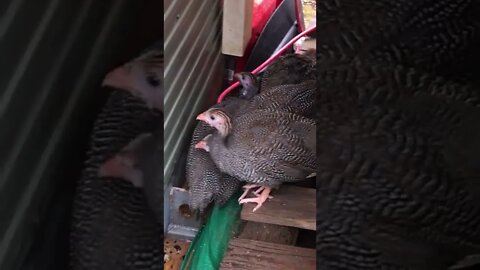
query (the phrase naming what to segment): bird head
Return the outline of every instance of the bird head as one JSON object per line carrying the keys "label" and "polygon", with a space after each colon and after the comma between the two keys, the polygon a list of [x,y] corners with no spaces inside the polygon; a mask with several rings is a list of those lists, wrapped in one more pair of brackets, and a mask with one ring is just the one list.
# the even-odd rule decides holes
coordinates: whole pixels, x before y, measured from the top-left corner
{"label": "bird head", "polygon": [[107,86],[128,91],[133,95],[143,99],[148,106],[156,108],[161,111],[163,111],[163,98],[164,94],[163,83],[163,70],[164,64],[163,57],[163,53],[158,51],[151,51],[115,69],[107,74],[102,83],[102,86]]}
{"label": "bird head", "polygon": [[316,59],[316,39],[311,37],[303,37],[294,43],[294,49],[296,54],[304,55],[314,60]]}
{"label": "bird head", "polygon": [[231,120],[229,116],[228,116],[226,112],[218,108],[210,108],[210,109],[200,114],[195,118],[198,120],[203,121],[209,125],[210,126],[215,128],[222,136],[222,137],[226,137],[229,133],[231,129]]}
{"label": "bird head", "polygon": [[256,76],[254,75],[250,72],[242,72],[234,74],[236,75],[233,76],[242,84],[242,88],[240,92],[240,96],[241,98],[250,99],[255,95],[258,93],[258,82]]}

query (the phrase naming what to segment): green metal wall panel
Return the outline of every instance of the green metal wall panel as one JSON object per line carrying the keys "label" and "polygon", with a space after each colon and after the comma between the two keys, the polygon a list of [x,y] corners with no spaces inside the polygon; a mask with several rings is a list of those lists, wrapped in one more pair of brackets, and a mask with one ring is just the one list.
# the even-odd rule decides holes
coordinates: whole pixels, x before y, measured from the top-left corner
{"label": "green metal wall panel", "polygon": [[165,60],[165,84],[164,147],[164,173],[165,185],[168,185],[176,163],[189,138],[195,123],[195,115],[214,101],[217,93],[221,86],[223,75],[223,57],[220,50],[221,40],[221,8],[217,0],[194,1],[182,0],[175,1],[167,0],[164,2]]}

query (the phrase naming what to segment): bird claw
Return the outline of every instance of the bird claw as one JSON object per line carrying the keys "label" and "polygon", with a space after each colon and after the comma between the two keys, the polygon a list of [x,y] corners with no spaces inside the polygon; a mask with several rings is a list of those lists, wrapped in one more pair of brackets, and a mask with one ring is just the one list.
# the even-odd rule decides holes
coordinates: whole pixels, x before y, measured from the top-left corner
{"label": "bird claw", "polygon": [[271,190],[271,188],[265,187],[261,187],[259,190],[263,191],[255,198],[250,198],[244,199],[243,197],[240,201],[239,199],[239,204],[243,204],[245,203],[252,202],[257,203],[257,206],[253,209],[253,213],[254,212],[259,209],[266,200],[270,198],[269,194]]}
{"label": "bird claw", "polygon": [[[257,196],[258,197],[262,196],[261,195],[261,190],[262,192],[265,188],[264,186],[260,186],[258,189],[253,192],[253,194]],[[274,197],[270,195],[269,194],[268,199],[273,199]]]}
{"label": "bird claw", "polygon": [[245,190],[239,198],[238,200],[239,202],[243,199],[248,195],[249,190],[247,190],[249,189]]}
{"label": "bird claw", "polygon": [[258,185],[250,184],[252,185],[245,185],[241,188],[245,189],[245,190],[241,196],[240,196],[238,200],[239,202],[247,196],[251,189],[256,188],[254,187],[258,187]]}
{"label": "bird claw", "polygon": [[263,202],[260,198],[261,197],[257,197],[255,198],[251,198],[243,199],[239,201],[239,204],[242,204],[246,203],[253,202],[257,203],[257,207],[256,205],[252,212],[254,212],[260,208],[262,206]]}

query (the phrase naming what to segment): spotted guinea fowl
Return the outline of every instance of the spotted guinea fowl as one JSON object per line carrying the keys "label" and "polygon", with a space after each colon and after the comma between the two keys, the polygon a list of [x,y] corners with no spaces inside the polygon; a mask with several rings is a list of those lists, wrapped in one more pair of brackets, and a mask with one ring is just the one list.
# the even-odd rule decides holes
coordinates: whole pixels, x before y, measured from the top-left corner
{"label": "spotted guinea fowl", "polygon": [[263,73],[260,82],[255,75],[250,72],[241,72],[236,74],[236,78],[242,83],[242,87],[241,94],[248,90],[251,93],[261,93],[255,96],[250,95],[253,101],[250,109],[279,108],[283,107],[284,110],[307,116],[312,116],[314,111],[315,89],[315,60],[310,57],[300,54],[290,53],[282,56],[277,59],[270,64]]}
{"label": "spotted guinea fowl", "polygon": [[189,204],[192,209],[196,209],[203,212],[211,202],[213,202],[218,205],[222,205],[227,202],[230,197],[240,188],[242,182],[235,178],[221,172],[220,172],[207,153],[200,151],[193,146],[206,136],[215,130],[202,122],[198,123],[192,136],[191,143],[188,153],[186,171],[187,180],[189,187]]}
{"label": "spotted guinea fowl", "polygon": [[158,222],[163,224],[163,172],[162,168],[163,160],[163,126],[159,122],[156,130],[151,133],[143,133],[139,135],[134,139],[118,153],[103,163],[99,169],[99,177],[113,177],[131,182],[135,186],[143,189],[146,198]]}
{"label": "spotted guinea fowl", "polygon": [[[260,109],[265,109],[269,108],[273,109],[277,108],[287,112],[291,112],[309,117],[313,117],[315,109],[314,106],[316,84],[315,80],[307,80],[297,82],[289,84],[287,79],[285,82],[278,81],[281,85],[272,85],[267,88],[262,88],[262,92],[254,96],[250,95],[252,101],[245,110]],[[249,72],[240,72],[236,76],[243,86],[243,91],[247,91],[258,93],[258,82],[255,75]]]}
{"label": "spotted guinea fowl", "polygon": [[311,80],[316,80],[315,69],[315,60],[305,55],[291,53],[281,56],[270,64],[265,70],[262,75],[262,78],[260,84],[260,92],[264,92],[266,89],[270,89],[271,87],[292,84],[296,84]]}
{"label": "spotted guinea fowl", "polygon": [[163,76],[164,66],[163,42],[159,41],[154,44],[142,52],[141,55],[134,59],[113,70],[104,78],[103,85],[130,92],[131,94],[144,100],[149,108],[155,108],[163,112],[164,102]]}
{"label": "spotted guinea fowl", "polygon": [[[246,102],[243,109],[233,114],[228,110],[223,110],[222,113],[226,113],[226,118],[229,119],[234,117],[247,111],[258,110],[273,110],[291,113],[311,118],[314,116],[315,108],[314,104],[315,100],[315,95],[316,83],[312,79],[295,84],[290,84],[275,86],[271,86],[268,88],[264,88],[262,92],[252,98],[251,102]],[[249,89],[256,92],[258,88],[254,75],[248,72],[241,72],[238,77],[245,89]],[[215,119],[215,114],[210,114],[211,110],[215,110],[218,108],[214,107],[197,116],[197,120],[200,120],[212,126],[223,123],[225,118],[219,118]],[[256,196],[264,187],[249,184],[244,186],[245,192],[240,196],[239,201],[242,201],[245,196],[249,193],[251,189],[259,187],[254,193]],[[195,143],[202,139],[208,134],[213,133],[205,127],[202,134],[197,134],[199,135],[195,141]],[[210,165],[213,169],[216,166]],[[204,158],[208,159],[208,155]],[[196,151],[192,149],[191,151]]]}
{"label": "spotted guinea fowl", "polygon": [[[236,106],[244,108],[236,113],[229,108],[224,109],[230,115],[241,114],[241,111],[253,108],[262,108],[272,109],[281,107],[286,111],[290,111],[311,116],[314,109],[313,103],[314,99],[314,63],[310,58],[294,54],[288,54],[275,61],[267,69],[262,78],[262,96],[254,102],[248,102],[237,99],[232,99],[234,105],[238,102],[243,104]],[[207,153],[198,150],[193,146],[215,130],[201,121],[194,130],[187,158],[187,179],[190,191],[190,204],[192,208],[203,210],[212,200],[220,204],[226,202],[241,185],[241,181],[219,171]],[[240,93],[242,99],[255,99],[260,89],[258,79],[252,74],[248,72],[242,72],[235,75],[242,85]],[[241,198],[245,196],[252,186],[247,186],[245,191]],[[287,76],[287,72],[300,72]]]}
{"label": "spotted guinea fowl", "polygon": [[[195,148],[195,145],[206,136],[215,130],[204,122],[199,122],[196,127],[192,135],[191,143],[187,155],[186,172],[186,176],[189,187],[189,194],[190,199],[189,204],[192,209],[198,209],[201,213],[212,202],[218,205],[222,205],[241,187],[241,181],[229,175],[222,173],[213,162],[208,154]],[[241,80],[243,87],[240,97],[228,97],[222,102],[213,106],[213,108],[222,108],[231,115],[235,115],[243,111],[249,103],[249,98],[253,97],[258,91],[257,85]],[[241,78],[239,73],[236,77]]]}
{"label": "spotted guinea fowl", "polygon": [[479,95],[474,88],[432,76],[411,68],[386,66],[367,62],[349,65],[319,65],[319,78],[322,82],[319,86],[317,98],[317,155],[318,161],[317,192],[317,256],[319,263],[329,269],[446,269],[467,255],[480,252],[480,185],[480,162],[477,155],[480,150],[478,122],[480,118]]}
{"label": "spotted guinea fowl", "polygon": [[316,171],[315,150],[315,121],[295,114],[283,112],[276,110],[252,110],[236,116],[232,119],[222,109],[214,109],[206,112],[204,121],[215,127],[217,131],[206,136],[201,142],[197,143],[196,148],[201,148],[210,153],[212,159],[221,171],[248,183],[262,186],[261,193],[257,198],[240,199],[240,203],[254,202],[258,204],[253,211],[261,207],[269,195],[271,188],[276,188],[283,182],[293,182],[303,180]]}
{"label": "spotted guinea fowl", "polygon": [[261,93],[254,97],[248,108],[249,110],[258,109],[276,109],[312,118],[315,112],[315,104],[316,82],[315,80],[307,80],[297,84],[284,84],[276,86],[272,86],[264,89]]}
{"label": "spotted guinea fowl", "polygon": [[144,194],[130,183],[113,178],[98,178],[98,170],[100,165],[117,153],[140,134],[152,132],[162,120],[161,115],[154,110],[148,109],[143,101],[124,91],[117,90],[112,92],[106,104],[96,121],[92,132],[90,144],[82,176],[77,185],[73,206],[73,215],[71,224],[70,247],[70,267],[75,270],[86,269],[92,270],[99,269],[161,269],[163,264],[162,260],[163,256],[163,226],[157,222],[149,209]]}

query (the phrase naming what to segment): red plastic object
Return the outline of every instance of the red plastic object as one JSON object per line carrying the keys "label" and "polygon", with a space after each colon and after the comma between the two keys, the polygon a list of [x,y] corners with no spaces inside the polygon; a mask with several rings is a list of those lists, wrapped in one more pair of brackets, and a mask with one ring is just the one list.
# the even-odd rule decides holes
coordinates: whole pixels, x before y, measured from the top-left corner
{"label": "red plastic object", "polygon": [[[254,74],[258,73],[260,71],[267,66],[282,54],[291,46],[298,40],[302,37],[308,35],[314,31],[316,30],[316,26],[314,26],[304,31],[296,36],[286,44],[277,52],[269,58],[263,63],[251,72]],[[240,85],[241,84],[237,81],[224,90],[219,96],[216,103],[220,103],[225,97],[230,92],[234,89]]]}
{"label": "red plastic object", "polygon": [[272,15],[276,9],[282,1],[280,0],[254,0],[253,8],[252,25],[252,34],[250,39],[246,47],[245,52],[243,57],[236,58],[235,72],[243,71],[247,61],[250,55],[252,50],[265,26]]}

